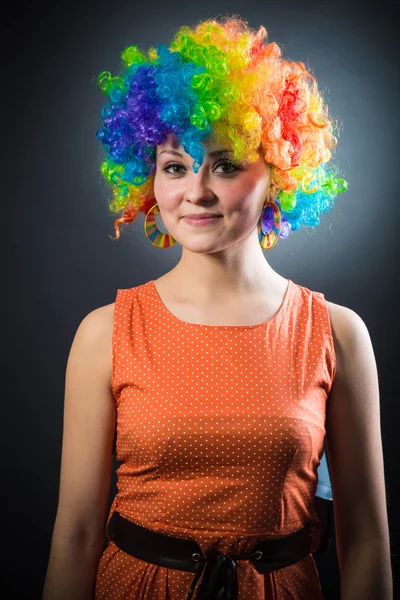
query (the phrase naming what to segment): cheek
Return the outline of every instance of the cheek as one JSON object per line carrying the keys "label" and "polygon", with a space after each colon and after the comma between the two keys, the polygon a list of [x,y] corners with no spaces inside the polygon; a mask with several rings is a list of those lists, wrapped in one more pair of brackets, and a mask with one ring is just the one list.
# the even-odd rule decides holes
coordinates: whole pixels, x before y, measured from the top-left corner
{"label": "cheek", "polygon": [[265,178],[260,178],[256,179],[250,176],[232,183],[229,189],[229,193],[225,194],[226,200],[225,204],[228,209],[237,210],[241,212],[242,216],[252,218],[253,213],[257,213],[262,206],[268,193],[268,180]]}
{"label": "cheek", "polygon": [[174,203],[176,203],[179,196],[180,191],[177,185],[172,186],[167,184],[170,183],[166,181],[161,177],[158,178],[157,175],[154,180],[153,188],[155,197],[157,202],[161,202],[162,206],[169,207],[173,207]]}
{"label": "cheek", "polygon": [[154,192],[154,194],[156,198],[161,195],[165,193],[165,186],[162,182],[162,180],[156,173],[153,184]]}

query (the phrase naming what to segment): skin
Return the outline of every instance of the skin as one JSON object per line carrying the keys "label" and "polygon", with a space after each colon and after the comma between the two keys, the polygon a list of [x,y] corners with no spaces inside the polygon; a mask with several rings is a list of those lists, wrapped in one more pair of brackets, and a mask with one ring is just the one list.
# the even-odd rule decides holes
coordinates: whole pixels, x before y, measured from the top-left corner
{"label": "skin", "polygon": [[[173,269],[155,282],[160,295],[168,301],[170,306],[179,307],[183,320],[200,323],[241,324],[261,322],[270,318],[278,310],[287,287],[287,280],[274,271],[266,260],[258,239],[257,224],[265,203],[275,200],[278,190],[271,182],[271,167],[261,155],[256,163],[238,162],[239,170],[231,166],[227,161],[233,154],[213,157],[210,153],[228,147],[217,143],[211,138],[204,143],[207,153],[204,161],[197,174],[192,168],[193,158],[183,150],[174,136],[170,135],[164,144],[157,146],[157,155],[154,192],[159,208],[162,221],[168,231],[182,247],[182,254],[179,262]],[[207,211],[218,213],[223,216],[212,226],[195,228],[187,224],[181,217],[186,214]]]}

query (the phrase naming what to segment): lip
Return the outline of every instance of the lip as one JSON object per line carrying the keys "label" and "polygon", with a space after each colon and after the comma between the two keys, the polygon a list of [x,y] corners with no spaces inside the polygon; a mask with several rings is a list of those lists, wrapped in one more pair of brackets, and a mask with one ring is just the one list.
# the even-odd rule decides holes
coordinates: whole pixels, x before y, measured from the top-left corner
{"label": "lip", "polygon": [[192,226],[205,226],[211,224],[215,224],[221,217],[222,219],[222,215],[213,215],[215,216],[207,217],[196,218],[192,217],[186,217],[188,216],[183,217],[183,221]]}

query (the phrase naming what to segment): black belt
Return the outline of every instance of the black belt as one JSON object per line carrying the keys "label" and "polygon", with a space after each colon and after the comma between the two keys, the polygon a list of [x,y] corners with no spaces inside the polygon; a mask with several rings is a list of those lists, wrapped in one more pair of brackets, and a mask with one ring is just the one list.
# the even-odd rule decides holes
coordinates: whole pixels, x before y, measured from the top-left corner
{"label": "black belt", "polygon": [[224,554],[212,548],[204,555],[198,543],[194,540],[173,537],[168,535],[147,529],[121,516],[118,512],[114,511],[115,523],[115,534],[109,538],[123,551],[143,561],[172,569],[192,572],[196,574],[187,596],[187,600],[192,598],[197,583],[204,570],[204,575],[200,585],[198,598],[202,600],[237,600],[237,589],[236,560],[249,559],[259,573],[265,573],[288,566],[304,558],[311,550],[312,521],[308,522],[304,527],[286,536],[257,543],[250,553],[236,555]]}

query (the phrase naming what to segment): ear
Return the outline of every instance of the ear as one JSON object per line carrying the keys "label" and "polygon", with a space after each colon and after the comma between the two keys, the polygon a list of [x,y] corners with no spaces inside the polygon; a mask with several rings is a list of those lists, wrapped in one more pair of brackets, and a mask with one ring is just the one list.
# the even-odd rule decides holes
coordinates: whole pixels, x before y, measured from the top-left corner
{"label": "ear", "polygon": [[275,200],[276,200],[279,190],[278,186],[274,185],[276,184],[271,183],[270,186],[268,194],[268,203],[270,203]]}

